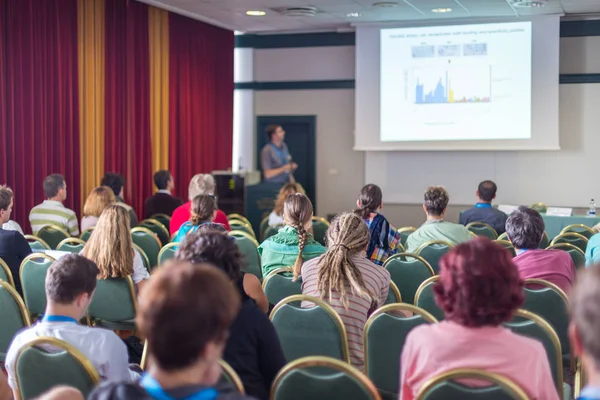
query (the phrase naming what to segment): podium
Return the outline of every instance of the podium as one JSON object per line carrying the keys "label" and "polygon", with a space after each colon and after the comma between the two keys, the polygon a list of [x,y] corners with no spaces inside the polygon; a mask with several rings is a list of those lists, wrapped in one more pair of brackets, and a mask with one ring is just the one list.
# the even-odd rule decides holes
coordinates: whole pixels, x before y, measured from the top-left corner
{"label": "podium", "polygon": [[212,174],[215,180],[216,186],[216,194],[218,197],[218,207],[226,214],[237,213],[242,215],[246,215],[246,187],[260,182],[260,171],[243,171],[239,172],[225,171],[213,171]]}

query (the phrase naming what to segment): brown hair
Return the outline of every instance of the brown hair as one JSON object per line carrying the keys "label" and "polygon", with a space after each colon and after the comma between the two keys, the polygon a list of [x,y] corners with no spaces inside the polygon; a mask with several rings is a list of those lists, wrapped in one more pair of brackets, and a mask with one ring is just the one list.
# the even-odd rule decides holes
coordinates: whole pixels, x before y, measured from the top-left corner
{"label": "brown hair", "polygon": [[285,199],[290,195],[298,193],[305,194],[305,192],[303,188],[300,184],[296,183],[288,183],[281,188],[278,194],[273,211],[276,215],[282,215],[284,206]]}
{"label": "brown hair", "polygon": [[224,273],[211,265],[195,265],[181,261],[172,261],[156,271],[140,292],[136,321],[141,334],[147,338],[148,350],[158,367],[167,371],[183,369],[193,364],[201,357],[208,343],[213,342],[222,343],[226,341],[228,329],[239,311],[240,303],[239,295]]}
{"label": "brown hair", "polygon": [[600,365],[600,341],[597,334],[600,329],[600,265],[594,265],[584,271],[578,272],[577,280],[570,297],[570,309],[571,319],[577,328],[577,332],[584,351],[592,358],[596,368]]}
{"label": "brown hair", "polygon": [[129,230],[130,222],[129,212],[117,203],[106,208],[100,217],[92,233],[81,254],[96,263],[99,269],[98,279],[119,278],[128,276],[133,273],[133,262],[134,254],[132,238]]}
{"label": "brown hair", "polygon": [[99,217],[106,208],[111,205],[116,203],[116,198],[114,193],[110,187],[106,186],[100,186],[93,189],[90,193],[85,202],[83,209],[83,216],[90,216]]}
{"label": "brown hair", "polygon": [[426,208],[428,214],[434,216],[438,216],[442,215],[448,204],[449,200],[449,194],[443,186],[429,186],[424,194],[424,204]]}
{"label": "brown hair", "polygon": [[382,205],[382,192],[379,186],[372,184],[368,184],[363,187],[360,192],[358,202],[359,208],[355,210],[355,214],[359,216],[363,219],[369,219],[372,212],[376,212]]}
{"label": "brown hair", "polygon": [[195,197],[192,202],[191,213],[191,223],[196,226],[202,224],[200,223],[211,221],[212,217],[214,213],[217,208],[215,199],[215,195],[202,194]]}
{"label": "brown hair", "polygon": [[69,254],[60,258],[50,266],[47,272],[45,280],[45,290],[47,298],[52,301],[61,304],[69,304],[73,302],[77,296],[84,293],[90,294],[96,289],[96,277],[99,271],[98,268],[94,262],[82,256],[75,254]]}
{"label": "brown hair", "polygon": [[284,223],[296,229],[299,239],[298,250],[298,255],[293,267],[294,271],[294,279],[297,279],[300,273],[303,262],[302,253],[308,239],[308,232],[306,231],[304,226],[311,220],[313,213],[313,208],[311,202],[305,194],[297,193],[287,197],[284,203],[284,209],[283,213]]}
{"label": "brown hair", "polygon": [[0,210],[7,210],[14,196],[13,192],[9,187],[5,186],[0,186]]}

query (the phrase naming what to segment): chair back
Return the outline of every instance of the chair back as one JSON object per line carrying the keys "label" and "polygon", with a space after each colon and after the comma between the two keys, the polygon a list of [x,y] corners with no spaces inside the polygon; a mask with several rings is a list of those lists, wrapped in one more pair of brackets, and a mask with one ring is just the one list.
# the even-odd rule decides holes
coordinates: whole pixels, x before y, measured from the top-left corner
{"label": "chair back", "polygon": [[70,237],[69,233],[65,230],[59,227],[51,225],[46,225],[37,232],[37,236],[50,246],[51,249],[55,250],[61,241]]}
{"label": "chair back", "polygon": [[150,269],[154,268],[158,263],[158,255],[162,246],[160,239],[154,234],[154,232],[145,227],[136,227],[131,230],[132,237],[133,243],[139,246],[148,258],[150,265]]}
{"label": "chair back", "polygon": [[94,228],[93,227],[85,230],[81,233],[80,238],[82,240],[85,242],[87,242],[91,236],[93,232]]}
{"label": "chair back", "polygon": [[423,244],[417,249],[416,254],[420,256],[426,260],[430,265],[436,274],[439,273],[439,262],[443,255],[450,251],[454,246],[454,245],[448,242],[439,240],[430,241]]}
{"label": "chair back", "polygon": [[247,273],[254,275],[262,282],[263,278],[260,257],[257,248],[259,244],[253,236],[243,231],[232,231],[227,234],[234,237],[238,248],[243,258],[243,266],[242,270]]}
{"label": "chair back", "polygon": [[330,223],[326,219],[321,217],[313,216],[312,221],[313,235],[315,240],[324,246],[326,245],[325,241],[327,230],[329,229]]}
{"label": "chair back", "polygon": [[56,250],[69,252],[75,254],[79,254],[83,249],[86,243],[84,240],[77,238],[68,238],[61,241],[57,246]]}
{"label": "chair back", "polygon": [[94,321],[98,325],[114,330],[135,330],[136,304],[136,294],[133,281],[130,276],[123,278],[98,279],[96,289],[90,305],[88,309],[88,314]]}
{"label": "chair back", "polygon": [[589,240],[593,235],[597,233],[594,229],[586,225],[582,224],[571,224],[562,229],[559,235],[561,235],[565,233],[578,233],[585,237]]}
{"label": "chair back", "polygon": [[403,227],[398,229],[397,232],[399,233],[401,241],[401,243],[405,248],[408,236],[417,230],[417,228],[412,226],[408,226],[410,227]]}
{"label": "chair back", "polygon": [[134,243],[133,246],[134,250],[139,254],[142,259],[144,266],[148,272],[148,273],[152,273],[151,272],[150,262],[147,255],[146,254],[139,246]]}
{"label": "chair back", "polygon": [[398,303],[402,303],[402,297],[400,292],[398,288],[393,281],[390,281],[390,283],[387,297],[385,303],[384,302],[385,305]]}
{"label": "chair back", "polygon": [[222,373],[220,381],[224,383],[227,383],[233,386],[239,394],[245,394],[245,390],[241,379],[235,370],[225,361],[221,359],[219,362],[222,370]]}
{"label": "chair back", "polygon": [[544,203],[540,202],[535,202],[537,203],[533,203],[529,208],[533,209],[539,212],[540,213],[546,213],[547,211],[547,207]]}
{"label": "chair back", "polygon": [[[322,300],[314,297],[302,295],[294,295],[283,300],[274,307],[270,315],[270,319],[276,329],[286,360],[290,362],[299,358],[314,355],[326,356],[349,362],[349,351],[345,327],[341,318],[333,308]],[[294,304],[305,300],[315,305],[309,308],[303,308]]]}
{"label": "chair back", "polygon": [[174,258],[177,248],[179,244],[177,243],[168,243],[167,245],[163,246],[159,253],[158,258],[158,266],[162,265],[167,261],[173,258]]}
{"label": "chair back", "polygon": [[546,232],[544,232],[542,238],[539,245],[538,244],[538,249],[543,249],[547,248],[550,244],[550,241]]}
{"label": "chair back", "polygon": [[269,226],[268,221],[269,223],[269,215],[261,220],[259,228],[260,238],[261,241],[264,241],[265,237],[265,232],[268,226]]}
{"label": "chair back", "polygon": [[498,238],[498,234],[494,228],[488,224],[481,222],[473,222],[466,225],[466,228],[471,232],[478,236],[487,238],[491,240],[495,240]]}
{"label": "chair back", "polygon": [[139,227],[145,227],[156,235],[160,241],[162,247],[163,246],[170,242],[170,235],[168,230],[162,223],[157,220],[153,219],[145,219],[138,224]]}
{"label": "chair back", "polygon": [[373,313],[366,322],[363,335],[365,370],[366,374],[376,386],[383,398],[398,398],[400,369],[400,358],[406,338],[410,331],[419,325],[431,323],[438,323],[436,319],[426,311],[417,307],[406,304],[392,304],[380,308]]}
{"label": "chair back", "polygon": [[24,237],[28,242],[32,252],[42,252],[46,250],[51,250],[50,246],[44,241],[40,238],[36,236],[32,235],[24,235]]}
{"label": "chair back", "polygon": [[495,242],[500,245],[506,249],[510,252],[512,257],[515,257],[516,255],[516,251],[514,247],[510,241],[506,240],[501,240],[499,239],[495,241]]}
{"label": "chair back", "polygon": [[243,222],[249,225],[251,225],[250,221],[244,216],[240,214],[236,213],[230,213],[232,214],[228,214],[227,217],[228,221],[230,222],[234,220],[238,220]]}
{"label": "chair back", "polygon": [[8,265],[0,258],[0,280],[4,281],[14,288],[15,288],[15,285],[12,273]]}
{"label": "chair back", "polygon": [[573,245],[581,250],[585,253],[588,241],[586,237],[578,233],[571,232],[565,233],[559,235],[552,240],[550,244],[551,246],[555,244],[565,243]]}
{"label": "chair back", "polygon": [[433,270],[426,260],[419,256],[409,253],[399,253],[388,258],[382,266],[390,272],[391,279],[397,287],[402,295],[405,303],[413,304],[415,295],[417,290],[422,283],[429,278],[435,275]]}
{"label": "chair back", "polygon": [[501,234],[500,234],[497,239],[499,241],[509,241],[509,240],[508,236],[506,232],[505,232]]}
{"label": "chair back", "polygon": [[22,299],[13,287],[5,281],[0,280],[0,321],[3,321],[0,325],[0,362],[4,363],[7,351],[11,343],[17,332],[31,324],[29,313]]}
{"label": "chair back", "polygon": [[42,315],[45,311],[46,306],[45,281],[46,275],[49,268],[56,259],[42,253],[34,253],[24,259],[20,266],[20,278],[24,300],[28,310],[34,316]]}
{"label": "chair back", "polygon": [[285,298],[295,295],[302,295],[302,279],[300,276],[297,281],[293,281],[293,272],[292,267],[285,267],[276,269],[270,272],[264,280],[262,286],[268,301],[271,304],[277,304]]}
{"label": "chair back", "polygon": [[171,216],[168,215],[163,213],[159,213],[151,215],[149,219],[155,220],[162,224],[167,230],[168,230],[170,226]]}
{"label": "chair back", "polygon": [[22,347],[17,356],[15,368],[17,387],[21,400],[27,400],[35,398],[57,385],[65,385],[77,389],[86,397],[100,381],[100,376],[91,362],[75,347],[65,342],[52,337],[38,337]]}
{"label": "chair back", "polygon": [[283,367],[274,379],[271,395],[271,400],[302,400],[306,399],[317,400],[341,399],[348,400],[377,400],[381,399],[373,383],[361,372],[349,364],[327,357],[312,356],[299,359],[292,362]]}
{"label": "chair back", "polygon": [[239,220],[233,220],[228,222],[232,231],[234,230],[239,231],[245,232],[252,236],[252,237],[256,237],[256,236],[251,225],[243,221]]}
{"label": "chair back", "polygon": [[563,250],[569,253],[571,257],[576,268],[579,269],[585,266],[585,252],[579,248],[571,244],[567,243],[557,243],[546,248],[548,249],[554,249]]}
{"label": "chair back", "polygon": [[425,310],[435,317],[439,321],[444,320],[444,315],[443,310],[439,307],[435,301],[435,298],[433,288],[439,279],[439,275],[436,275],[423,282],[416,292],[414,302],[415,305]]}
{"label": "chair back", "polygon": [[[451,370],[436,376],[426,382],[420,390],[416,397],[416,400],[445,400],[450,399],[473,400],[526,400],[529,398],[524,390],[516,383],[510,379],[502,375],[484,370],[463,368]],[[462,384],[456,381],[465,379],[489,382],[492,386],[478,387],[470,387]]]}
{"label": "chair back", "polygon": [[278,232],[283,226],[284,225],[279,225],[275,226],[267,226],[266,230],[265,228],[264,236],[263,240],[265,240],[272,236],[276,235]]}

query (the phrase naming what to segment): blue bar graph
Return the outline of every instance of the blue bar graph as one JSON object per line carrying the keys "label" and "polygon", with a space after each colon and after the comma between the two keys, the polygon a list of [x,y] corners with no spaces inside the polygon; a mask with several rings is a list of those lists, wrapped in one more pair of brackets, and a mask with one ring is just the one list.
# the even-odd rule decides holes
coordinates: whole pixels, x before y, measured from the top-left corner
{"label": "blue bar graph", "polygon": [[424,84],[417,78],[415,92],[415,104],[435,104],[458,103],[487,103],[491,101],[491,65],[488,71],[488,67],[483,71],[485,75],[485,82],[482,81],[477,95],[472,93],[467,96],[457,96],[456,88],[452,81],[448,71],[445,71],[445,77],[440,77],[433,90],[426,91]]}

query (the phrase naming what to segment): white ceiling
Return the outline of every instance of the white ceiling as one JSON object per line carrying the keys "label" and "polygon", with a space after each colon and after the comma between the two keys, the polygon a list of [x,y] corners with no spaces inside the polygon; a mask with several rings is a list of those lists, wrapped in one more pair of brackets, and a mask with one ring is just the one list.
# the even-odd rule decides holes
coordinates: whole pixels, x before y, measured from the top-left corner
{"label": "white ceiling", "polygon": [[[140,1],[173,11],[223,27],[247,33],[334,30],[348,28],[353,24],[376,22],[385,22],[492,17],[523,17],[546,14],[577,14],[600,13],[600,0],[548,0],[548,5],[536,8],[516,8],[510,5],[510,0],[395,0],[399,6],[391,8],[383,8],[373,7],[373,3],[379,0],[140,0]],[[315,6],[319,11],[315,17],[294,18],[282,15],[271,9],[289,6],[307,6]],[[264,10],[268,15],[261,17],[250,17],[245,15],[246,10]],[[452,12],[439,14],[432,12],[432,8],[451,8]],[[357,18],[347,17],[347,14],[356,12],[362,15]]]}

